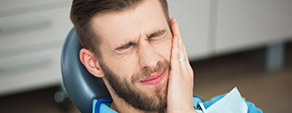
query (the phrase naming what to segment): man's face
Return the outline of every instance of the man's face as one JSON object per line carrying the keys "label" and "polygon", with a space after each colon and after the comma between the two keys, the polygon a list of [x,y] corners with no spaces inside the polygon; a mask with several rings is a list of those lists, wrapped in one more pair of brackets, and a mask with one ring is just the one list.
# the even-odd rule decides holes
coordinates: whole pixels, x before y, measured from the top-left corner
{"label": "man's face", "polygon": [[94,32],[98,35],[101,40],[99,47],[102,56],[99,63],[104,73],[106,78],[116,94],[130,104],[139,109],[151,111],[155,111],[163,109],[166,105],[166,98],[168,75],[170,67],[169,60],[170,62],[170,56],[172,35],[169,28],[167,18],[165,18],[164,13],[158,0],[145,0],[135,8],[132,10],[126,10],[118,12],[113,12],[97,15],[90,21]]}

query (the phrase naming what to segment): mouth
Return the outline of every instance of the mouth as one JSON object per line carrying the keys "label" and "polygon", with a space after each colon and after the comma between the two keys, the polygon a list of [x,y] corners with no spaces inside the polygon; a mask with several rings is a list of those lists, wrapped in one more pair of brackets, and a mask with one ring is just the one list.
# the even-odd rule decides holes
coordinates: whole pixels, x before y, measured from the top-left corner
{"label": "mouth", "polygon": [[162,81],[166,71],[165,69],[161,71],[153,74],[151,76],[144,79],[139,82],[141,82],[146,85],[155,85],[161,83],[161,81]]}

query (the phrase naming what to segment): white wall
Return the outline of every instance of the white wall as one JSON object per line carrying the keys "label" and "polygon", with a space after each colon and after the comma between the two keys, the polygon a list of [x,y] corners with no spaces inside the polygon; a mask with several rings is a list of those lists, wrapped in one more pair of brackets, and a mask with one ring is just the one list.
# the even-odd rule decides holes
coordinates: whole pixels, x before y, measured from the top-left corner
{"label": "white wall", "polygon": [[170,16],[176,18],[179,24],[183,38],[189,58],[192,59],[198,59],[209,56],[209,55],[211,51],[209,43],[210,41],[208,34],[209,28],[209,0],[168,0],[169,6],[169,10]]}
{"label": "white wall", "polygon": [[169,0],[170,16],[177,18],[179,23],[187,50],[189,58],[193,60],[198,60],[202,58],[206,58],[218,55],[241,51],[267,45],[272,43],[290,40],[292,39],[292,0]]}

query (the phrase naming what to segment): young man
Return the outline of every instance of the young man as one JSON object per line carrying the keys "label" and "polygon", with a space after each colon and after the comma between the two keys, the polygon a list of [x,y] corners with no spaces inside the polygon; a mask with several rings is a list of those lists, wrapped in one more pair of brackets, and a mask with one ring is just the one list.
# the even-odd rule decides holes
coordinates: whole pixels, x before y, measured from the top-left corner
{"label": "young man", "polygon": [[193,104],[193,71],[189,63],[178,25],[174,18],[169,18],[167,4],[166,0],[73,0],[71,12],[71,19],[73,23],[82,44],[84,48],[80,52],[80,60],[92,75],[102,78],[111,95],[113,101],[109,106],[105,106],[106,112],[116,112],[129,113],[152,112],[183,113],[196,113]]}

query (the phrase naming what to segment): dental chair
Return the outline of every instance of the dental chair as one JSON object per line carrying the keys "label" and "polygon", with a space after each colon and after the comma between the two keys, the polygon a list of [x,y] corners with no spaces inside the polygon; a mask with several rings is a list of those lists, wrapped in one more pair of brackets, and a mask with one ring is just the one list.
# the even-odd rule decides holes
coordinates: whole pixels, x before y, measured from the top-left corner
{"label": "dental chair", "polygon": [[[82,63],[81,62],[79,57],[79,53],[82,48],[79,41],[77,34],[74,28],[72,28],[69,33],[67,37],[63,46],[62,54],[61,59],[61,67],[63,80],[63,84],[65,88],[66,92],[80,112],[85,113],[91,113],[92,111],[92,103],[93,99],[107,98],[111,98],[111,97],[102,79],[100,78],[95,77],[89,73]],[[197,98],[198,96],[193,95]],[[200,98],[203,100],[205,99]]]}
{"label": "dental chair", "polygon": [[63,83],[68,94],[75,105],[82,113],[91,113],[92,111],[92,101],[93,99],[106,98],[111,98],[111,97],[102,79],[92,76],[83,65],[80,60],[79,57],[79,52],[82,48],[79,41],[77,34],[74,28],[72,28],[67,37],[63,46],[62,54],[61,59],[61,67],[62,71]]}

